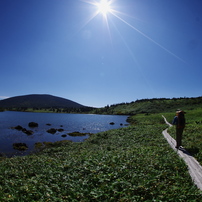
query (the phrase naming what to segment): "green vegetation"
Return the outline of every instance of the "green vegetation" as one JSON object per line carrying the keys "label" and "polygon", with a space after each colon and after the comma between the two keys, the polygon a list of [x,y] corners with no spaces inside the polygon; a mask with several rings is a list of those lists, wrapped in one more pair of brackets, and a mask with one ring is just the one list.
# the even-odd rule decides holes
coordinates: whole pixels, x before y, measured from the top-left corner
{"label": "green vegetation", "polygon": [[[202,201],[202,194],[193,183],[190,176],[186,165],[171,148],[162,135],[162,131],[168,127],[164,122],[162,115],[171,123],[175,114],[176,109],[180,108],[186,111],[186,126],[183,138],[183,145],[202,165],[202,154],[200,150],[202,146],[202,97],[197,98],[161,99],[152,99],[140,100],[135,102],[118,104],[98,109],[91,109],[90,113],[111,114],[129,114],[134,115],[127,118],[131,125],[126,128],[118,129],[92,135],[85,142],[79,143],[75,143],[68,141],[64,141],[53,143],[48,142],[35,144],[36,150],[41,151],[28,156],[8,158],[0,157],[0,201],[83,201],[125,201]],[[168,132],[175,138],[175,127],[171,127]]]}
{"label": "green vegetation", "polygon": [[173,112],[177,110],[179,108],[186,110],[190,110],[198,108],[202,108],[202,97],[198,97],[196,98],[176,98],[170,99],[162,98],[146,99],[138,100],[134,102],[128,103],[124,103],[116,104],[102,108],[96,109],[93,110],[92,113],[103,114],[120,114],[133,115],[143,113],[158,113]]}
{"label": "green vegetation", "polygon": [[41,101],[33,102],[28,102],[30,106],[36,106],[34,107],[26,107],[25,103],[20,102],[21,105],[17,107],[7,107],[9,106],[13,106],[12,98],[10,105],[6,104],[5,110],[16,111],[35,112],[58,113],[84,113],[101,114],[105,114],[128,115],[133,115],[142,113],[146,113],[148,114],[153,113],[157,113],[161,112],[162,113],[173,112],[180,108],[186,110],[191,110],[199,108],[202,108],[202,97],[190,98],[171,98],[173,99],[161,98],[147,99],[137,100],[130,103],[124,103],[114,104],[110,106],[106,106],[101,108],[85,107],[86,106],[75,107],[68,106],[67,108],[63,103],[61,106],[60,100],[56,99],[53,103],[49,103],[49,106],[43,107],[45,106],[44,102],[47,103],[46,99],[45,102],[43,96]]}
{"label": "green vegetation", "polygon": [[[0,158],[0,201],[99,201],[201,201],[202,197],[201,193],[192,182],[185,164],[169,146],[162,134],[162,130],[167,127],[163,121],[161,114],[150,115],[140,114],[129,118],[135,124],[128,127],[92,135],[89,139],[82,143],[63,142],[49,145],[40,152],[35,154],[23,157],[5,158]],[[170,120],[173,114],[166,114]]]}
{"label": "green vegetation", "polygon": [[23,107],[19,107],[17,108],[6,108],[3,110],[2,111],[6,110],[9,111],[14,111],[27,112],[44,113],[78,113],[80,114],[85,113],[85,114],[90,112],[94,110],[94,108],[90,107],[74,108],[62,108],[58,107],[42,108],[36,108],[38,107],[30,108]]}
{"label": "green vegetation", "polygon": [[73,136],[81,136],[90,135],[94,135],[90,133],[83,133],[75,131],[76,132],[68,133],[68,135]]}

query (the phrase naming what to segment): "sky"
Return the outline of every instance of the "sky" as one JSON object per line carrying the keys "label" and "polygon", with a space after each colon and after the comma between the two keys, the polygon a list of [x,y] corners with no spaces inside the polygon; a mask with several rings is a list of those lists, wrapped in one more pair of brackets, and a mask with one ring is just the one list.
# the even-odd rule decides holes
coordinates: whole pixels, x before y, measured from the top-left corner
{"label": "sky", "polygon": [[[103,107],[107,105],[134,101],[138,99],[153,98],[202,97],[202,0],[196,0],[91,0],[0,0],[0,99],[29,94],[49,94],[69,99],[84,105],[94,107]],[[103,3],[108,5],[103,11],[100,7]]]}

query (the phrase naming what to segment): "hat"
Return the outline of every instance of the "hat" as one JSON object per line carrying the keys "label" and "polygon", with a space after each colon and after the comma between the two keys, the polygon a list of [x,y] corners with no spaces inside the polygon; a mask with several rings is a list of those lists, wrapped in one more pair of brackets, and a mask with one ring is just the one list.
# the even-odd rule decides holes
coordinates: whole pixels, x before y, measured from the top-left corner
{"label": "hat", "polygon": [[176,114],[182,113],[185,114],[187,113],[182,110],[178,109],[176,112]]}

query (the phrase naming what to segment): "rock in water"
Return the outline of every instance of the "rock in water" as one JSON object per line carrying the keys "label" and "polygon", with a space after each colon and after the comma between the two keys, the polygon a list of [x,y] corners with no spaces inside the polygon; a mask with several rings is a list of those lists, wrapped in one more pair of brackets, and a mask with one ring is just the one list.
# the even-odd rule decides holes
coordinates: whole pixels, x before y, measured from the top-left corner
{"label": "rock in water", "polygon": [[31,122],[27,125],[30,127],[38,127],[38,123],[34,122]]}
{"label": "rock in water", "polygon": [[14,143],[13,146],[13,148],[17,150],[24,151],[28,149],[28,146],[24,143]]}

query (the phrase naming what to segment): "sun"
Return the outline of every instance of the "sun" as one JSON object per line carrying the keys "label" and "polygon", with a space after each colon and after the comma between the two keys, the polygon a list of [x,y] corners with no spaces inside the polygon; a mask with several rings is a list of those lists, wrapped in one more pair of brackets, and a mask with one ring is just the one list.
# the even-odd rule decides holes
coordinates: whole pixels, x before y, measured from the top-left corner
{"label": "sun", "polygon": [[111,1],[105,0],[100,0],[100,2],[98,3],[96,3],[97,8],[97,12],[102,14],[104,16],[108,15],[107,14],[112,12],[111,5]]}
{"label": "sun", "polygon": [[112,4],[117,0],[80,0],[88,4],[93,5],[96,9],[96,10],[93,14],[91,18],[88,20],[90,21],[94,18],[99,14],[101,14],[107,21],[108,15],[108,14],[112,14],[117,11],[115,9],[114,11]]}

